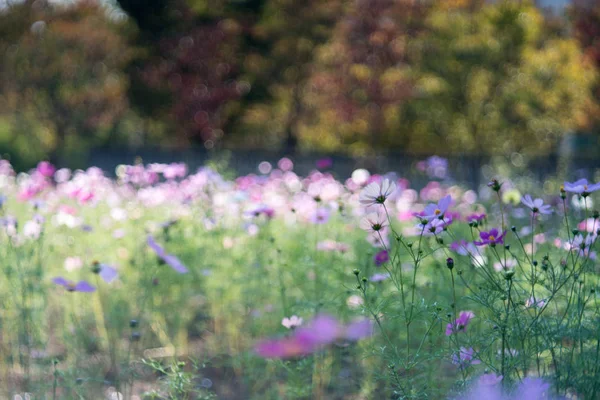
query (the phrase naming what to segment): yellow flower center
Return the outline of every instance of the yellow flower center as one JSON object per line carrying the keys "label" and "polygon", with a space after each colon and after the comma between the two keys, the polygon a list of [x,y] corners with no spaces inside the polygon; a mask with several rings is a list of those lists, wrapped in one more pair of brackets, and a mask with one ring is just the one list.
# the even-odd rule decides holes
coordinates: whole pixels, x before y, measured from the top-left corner
{"label": "yellow flower center", "polygon": [[434,211],[434,213],[436,216],[441,214],[441,210],[437,209]]}
{"label": "yellow flower center", "polygon": [[496,237],[495,239],[495,236],[491,235],[488,237],[489,241],[495,241]]}

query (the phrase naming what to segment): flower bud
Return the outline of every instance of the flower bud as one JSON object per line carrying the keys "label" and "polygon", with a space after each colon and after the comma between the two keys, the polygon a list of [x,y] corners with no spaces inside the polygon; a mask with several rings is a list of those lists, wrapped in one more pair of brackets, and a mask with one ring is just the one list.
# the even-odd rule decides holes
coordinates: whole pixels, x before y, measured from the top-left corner
{"label": "flower bud", "polygon": [[448,259],[447,257],[446,264],[447,268],[451,270],[454,268],[454,262],[453,258],[449,257]]}
{"label": "flower bud", "polygon": [[101,270],[100,263],[97,261],[93,261],[91,271],[95,274],[99,274]]}

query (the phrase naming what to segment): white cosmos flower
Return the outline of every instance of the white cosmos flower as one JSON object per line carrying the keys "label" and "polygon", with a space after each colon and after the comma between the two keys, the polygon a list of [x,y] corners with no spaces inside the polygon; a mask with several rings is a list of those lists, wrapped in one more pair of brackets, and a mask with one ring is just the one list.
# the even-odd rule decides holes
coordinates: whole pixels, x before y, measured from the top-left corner
{"label": "white cosmos flower", "polygon": [[302,318],[295,315],[292,316],[288,318],[283,318],[282,323],[282,325],[288,329],[291,329],[299,326],[303,324],[303,320]]}
{"label": "white cosmos flower", "polygon": [[363,205],[368,206],[378,204],[383,204],[390,195],[395,192],[396,188],[396,184],[392,181],[388,179],[384,179],[381,183],[373,182],[366,186],[361,192],[359,196],[359,202]]}
{"label": "white cosmos flower", "polygon": [[536,198],[534,201],[530,195],[526,195],[522,198],[521,202],[535,213],[544,214],[552,214],[551,206],[543,204],[543,200],[540,198]]}
{"label": "white cosmos flower", "polygon": [[385,215],[378,213],[369,213],[359,223],[360,227],[368,232],[378,232],[382,230],[389,225],[388,221]]}

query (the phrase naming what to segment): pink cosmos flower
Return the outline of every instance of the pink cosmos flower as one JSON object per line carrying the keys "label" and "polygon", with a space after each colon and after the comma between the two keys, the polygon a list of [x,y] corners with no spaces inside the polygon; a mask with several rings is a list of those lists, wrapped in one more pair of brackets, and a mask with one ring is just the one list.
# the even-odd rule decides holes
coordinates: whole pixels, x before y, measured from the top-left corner
{"label": "pink cosmos flower", "polygon": [[56,170],[56,169],[50,162],[46,161],[42,161],[38,163],[36,170],[39,173],[43,176],[47,178],[49,178],[53,176]]}
{"label": "pink cosmos flower", "polygon": [[454,323],[448,323],[445,333],[448,336],[452,335],[453,333],[466,332],[466,328],[470,322],[471,319],[475,317],[475,314],[471,311],[461,311],[458,317]]}

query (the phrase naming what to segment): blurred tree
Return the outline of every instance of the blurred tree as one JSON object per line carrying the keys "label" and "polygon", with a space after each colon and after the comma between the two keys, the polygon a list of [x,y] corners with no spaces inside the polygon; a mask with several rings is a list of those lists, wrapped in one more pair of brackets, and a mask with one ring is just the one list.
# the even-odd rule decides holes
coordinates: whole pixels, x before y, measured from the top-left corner
{"label": "blurred tree", "polygon": [[74,140],[97,144],[106,140],[123,118],[128,109],[126,94],[127,80],[122,71],[131,56],[131,51],[126,45],[119,31],[121,24],[108,18],[104,9],[96,1],[82,1],[68,5],[54,5],[40,1],[28,2],[13,4],[0,11],[0,52],[4,55],[0,64],[0,102],[3,116],[13,119],[15,132],[13,139],[17,140],[24,136],[29,138],[29,142],[38,144],[56,160]]}
{"label": "blurred tree", "polygon": [[387,143],[418,151],[442,153],[447,152],[472,152],[478,154],[508,154],[525,151],[533,153],[547,152],[554,149],[562,135],[579,124],[584,117],[583,108],[589,96],[595,73],[582,62],[582,55],[576,41],[570,39],[550,38],[542,35],[543,18],[535,8],[522,4],[503,2],[496,5],[488,5],[475,12],[437,10],[428,17],[426,33],[411,43],[409,52],[413,65],[413,75],[416,81],[415,96],[402,108],[398,133],[388,137]]}
{"label": "blurred tree", "polygon": [[[596,71],[600,71],[600,2],[589,0],[580,0],[575,2],[571,14],[574,21],[575,35],[582,47],[585,55],[590,62],[595,66]],[[588,116],[587,127],[600,133],[600,74],[597,74],[593,92],[594,92],[593,102],[588,105]]]}
{"label": "blurred tree", "polygon": [[255,97],[244,114],[243,125],[240,130],[254,129],[264,142],[265,124],[273,140],[272,145],[279,145],[282,140],[285,152],[294,153],[298,143],[300,126],[310,108],[304,103],[311,88],[308,82],[314,70],[317,49],[329,39],[336,22],[340,17],[343,2],[339,0],[322,1],[318,0],[295,1],[291,0],[271,0],[265,3],[260,18],[250,33],[255,43],[260,43],[244,62],[244,73],[252,84],[251,96],[253,92],[267,93],[259,98]]}
{"label": "blurred tree", "polygon": [[161,0],[151,4],[137,0],[117,0],[120,7],[132,18],[138,29],[136,34],[132,35],[132,43],[142,50],[132,62],[128,70],[132,82],[130,96],[137,109],[147,117],[168,122],[169,128],[175,128],[168,135],[181,144],[196,142],[204,143],[209,149],[222,138],[224,130],[235,124],[240,113],[242,97],[248,93],[252,84],[241,78],[244,59],[254,46],[249,32],[259,16],[265,0],[170,0]]}
{"label": "blurred tree", "polygon": [[320,61],[323,66],[312,76],[312,83],[316,89],[309,100],[318,110],[317,125],[306,127],[304,137],[310,145],[324,145],[329,148],[350,145],[353,152],[361,152],[370,147],[384,146],[384,136],[393,133],[398,127],[398,107],[411,96],[413,84],[406,52],[408,39],[417,35],[421,30],[427,8],[420,3],[409,0],[361,0],[347,4],[345,13],[338,23],[332,40],[321,52]]}

